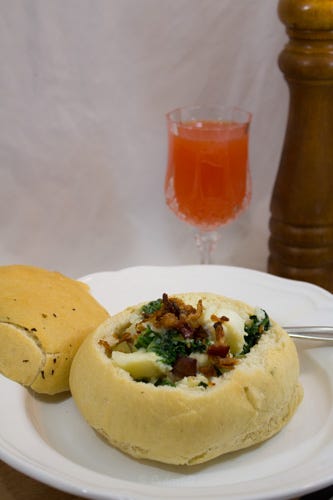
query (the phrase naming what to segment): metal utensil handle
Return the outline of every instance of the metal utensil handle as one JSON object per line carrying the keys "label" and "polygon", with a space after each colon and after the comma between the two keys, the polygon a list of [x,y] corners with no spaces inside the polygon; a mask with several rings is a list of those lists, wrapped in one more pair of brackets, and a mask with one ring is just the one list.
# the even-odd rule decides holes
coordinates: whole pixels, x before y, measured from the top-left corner
{"label": "metal utensil handle", "polygon": [[312,340],[316,340],[329,341],[333,342],[333,327],[329,326],[288,326],[284,328],[288,333],[291,337]]}

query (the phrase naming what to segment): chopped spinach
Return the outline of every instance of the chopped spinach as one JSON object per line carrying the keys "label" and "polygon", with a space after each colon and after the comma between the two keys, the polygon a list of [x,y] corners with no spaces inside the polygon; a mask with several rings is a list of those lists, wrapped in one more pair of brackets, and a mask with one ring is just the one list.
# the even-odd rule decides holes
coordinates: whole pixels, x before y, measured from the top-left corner
{"label": "chopped spinach", "polygon": [[162,335],[156,336],[151,346],[148,347],[148,350],[153,350],[165,363],[169,365],[173,365],[176,361],[178,357],[186,356],[186,346],[180,334],[175,330],[168,330]]}
{"label": "chopped spinach", "polygon": [[154,352],[159,356],[164,363],[173,366],[176,361],[179,357],[187,356],[193,352],[204,352],[207,346],[203,340],[199,339],[186,339],[176,330],[171,329],[164,332],[164,333],[153,331],[149,325],[146,330],[140,334],[135,344],[136,349],[143,348],[147,350],[147,351]]}
{"label": "chopped spinach", "polygon": [[189,354],[193,352],[201,353],[206,352],[208,345],[210,345],[210,342],[207,338],[206,342],[201,339],[189,339],[185,341],[188,351]]}
{"label": "chopped spinach", "polygon": [[140,334],[135,344],[136,349],[143,348],[147,350],[148,350],[148,347],[153,341],[158,334],[152,330],[150,326],[148,325],[145,331]]}
{"label": "chopped spinach", "polygon": [[251,315],[249,318],[250,322],[246,323],[244,329],[246,333],[244,337],[245,343],[241,354],[246,354],[250,351],[253,346],[257,344],[262,334],[270,328],[270,321],[267,313],[263,310],[264,314],[263,318],[259,319],[257,315]]}
{"label": "chopped spinach", "polygon": [[153,384],[156,386],[168,386],[175,387],[176,385],[175,383],[166,378],[161,378],[163,379],[159,379]]}
{"label": "chopped spinach", "polygon": [[198,385],[198,386],[206,388],[208,387],[208,384],[202,381],[200,381]]}
{"label": "chopped spinach", "polygon": [[148,315],[152,314],[158,310],[162,307],[163,302],[161,298],[159,298],[159,299],[151,301],[143,306],[142,308],[142,312],[146,315]]}

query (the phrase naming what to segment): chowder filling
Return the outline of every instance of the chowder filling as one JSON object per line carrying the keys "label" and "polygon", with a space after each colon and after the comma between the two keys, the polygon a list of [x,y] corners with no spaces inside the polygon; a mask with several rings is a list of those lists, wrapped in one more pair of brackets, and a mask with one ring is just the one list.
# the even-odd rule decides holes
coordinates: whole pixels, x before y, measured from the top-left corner
{"label": "chowder filling", "polygon": [[128,372],[134,380],[156,385],[181,386],[204,389],[215,385],[225,372],[232,370],[239,360],[246,355],[270,327],[269,317],[263,309],[257,309],[254,314],[243,318],[235,311],[224,309],[222,314],[204,307],[202,300],[198,300],[196,307],[185,303],[179,298],[169,298],[165,292],[162,297],[144,305],[138,315],[119,331],[113,334],[112,342],[102,338],[99,343],[104,349],[107,356],[112,359],[114,364]]}

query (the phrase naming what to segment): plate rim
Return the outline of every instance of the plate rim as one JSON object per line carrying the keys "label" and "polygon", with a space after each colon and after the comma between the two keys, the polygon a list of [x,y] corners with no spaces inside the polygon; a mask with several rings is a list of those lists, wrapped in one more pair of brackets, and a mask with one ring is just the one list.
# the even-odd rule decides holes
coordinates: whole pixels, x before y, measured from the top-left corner
{"label": "plate rim", "polygon": [[[122,493],[118,496],[105,496],[102,491],[98,492],[84,488],[83,489],[66,481],[63,481],[56,477],[48,470],[41,471],[36,464],[28,463],[23,453],[20,458],[11,454],[4,452],[0,433],[0,458],[11,467],[37,480],[63,491],[89,498],[94,494],[93,498],[111,498],[117,500],[144,498],[151,498],[150,494],[144,497],[136,494],[133,496]],[[253,269],[249,269],[242,267],[231,266],[209,265],[209,269],[215,269],[249,273],[254,276],[259,276],[265,279],[271,280],[283,285],[290,286],[294,289],[301,287],[303,291],[304,288],[315,295],[319,294],[321,299],[330,301],[333,306],[333,295],[319,286],[306,282],[284,278]],[[116,270],[100,271],[88,274],[77,279],[86,283],[97,278],[101,278],[106,274],[118,274],[122,272],[150,271],[158,269],[171,270],[169,269],[178,270],[181,268],[188,270],[192,268],[199,269],[205,268],[208,266],[196,265],[180,265],[166,266],[145,265],[141,266],[131,266]],[[266,498],[289,498],[289,495],[305,494],[315,490],[329,486],[333,483],[333,472],[331,477],[326,479],[319,483],[304,485],[293,490],[288,489],[284,493],[280,489],[276,496],[272,495],[267,497],[267,491],[264,496],[240,496],[239,498],[257,499]],[[170,493],[174,488],[166,488],[168,492],[167,496],[160,498],[177,498],[174,494]],[[66,458],[77,467],[83,470],[90,470],[81,465],[74,462]],[[26,389],[22,387],[18,386],[21,391],[22,398]],[[150,484],[146,485],[140,484],[146,488],[152,489]],[[52,452],[58,454],[57,450],[51,447]],[[96,475],[105,476],[105,474],[101,474],[96,471]],[[127,491],[131,483],[127,483],[126,487]],[[207,498],[218,498],[214,496],[204,497]],[[201,489],[197,485],[194,489]],[[184,495],[178,498],[187,498]],[[2,378],[0,378],[0,387],[1,383]],[[134,482],[132,488],[134,490]],[[201,495],[200,499],[204,499]],[[233,496],[233,500],[237,498]]]}

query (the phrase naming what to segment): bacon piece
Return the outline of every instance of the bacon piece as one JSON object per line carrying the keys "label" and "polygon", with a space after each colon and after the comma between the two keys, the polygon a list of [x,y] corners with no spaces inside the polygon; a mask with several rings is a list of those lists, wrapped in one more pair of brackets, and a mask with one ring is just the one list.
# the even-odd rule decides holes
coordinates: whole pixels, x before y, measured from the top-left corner
{"label": "bacon piece", "polygon": [[215,344],[210,346],[209,346],[207,350],[208,355],[217,356],[224,358],[226,357],[229,352],[230,348],[228,345],[220,344]]}
{"label": "bacon piece", "polygon": [[[122,341],[129,340],[131,337],[131,333],[126,330],[122,330],[122,331],[117,332],[113,335],[120,341]],[[128,326],[130,326],[129,324]]]}
{"label": "bacon piece", "polygon": [[180,309],[176,301],[171,299],[169,299],[168,295],[165,293],[164,292],[162,298],[164,307],[167,312],[172,312],[170,313],[174,314],[178,319],[180,315]]}
{"label": "bacon piece", "polygon": [[209,364],[201,366],[199,368],[200,373],[201,373],[208,378],[215,377],[217,374],[215,369],[213,365]]}
{"label": "bacon piece", "polygon": [[172,370],[173,374],[178,377],[182,378],[188,376],[195,376],[197,373],[197,360],[193,358],[187,357],[182,357],[178,358]]}
{"label": "bacon piece", "polygon": [[198,340],[198,339],[202,340],[206,339],[206,341],[209,337],[209,336],[208,332],[204,329],[204,327],[200,325],[194,330],[193,337],[194,339]]}
{"label": "bacon piece", "polygon": [[112,353],[112,349],[110,345],[106,340],[100,339],[98,342],[98,344],[104,347],[105,352],[106,356],[111,357]]}
{"label": "bacon piece", "polygon": [[180,332],[185,339],[189,339],[194,337],[194,333],[195,333],[192,327],[186,323],[179,328],[179,330]]}
{"label": "bacon piece", "polygon": [[223,315],[220,317],[216,316],[218,315],[213,314],[212,316],[211,314],[211,320],[216,323],[218,322],[221,323],[229,321],[229,318],[228,317]]}
{"label": "bacon piece", "polygon": [[187,323],[188,323],[192,326],[197,325],[200,318],[203,312],[203,310],[202,299],[198,300],[198,301],[196,310],[195,310],[187,315],[186,318]]}
{"label": "bacon piece", "polygon": [[217,356],[210,356],[210,361],[211,359],[212,364],[219,368],[231,368],[237,364],[238,363],[238,359],[237,358],[229,357],[224,357],[224,358]]}
{"label": "bacon piece", "polygon": [[164,327],[168,329],[173,328],[177,329],[181,323],[175,314],[170,312],[166,312],[163,316],[161,316],[158,320],[159,325]]}
{"label": "bacon piece", "polygon": [[219,345],[224,344],[224,332],[222,324],[220,322],[216,322],[213,326],[214,326],[215,333],[215,337],[216,341],[215,343]]}
{"label": "bacon piece", "polygon": [[159,328],[174,329],[180,332],[185,339],[198,338],[207,338],[208,334],[199,323],[199,320],[203,312],[202,300],[199,300],[196,308],[191,305],[185,304],[180,298],[169,298],[165,292],[162,297],[162,301],[163,303],[161,308],[149,315],[149,320],[151,324]]}

